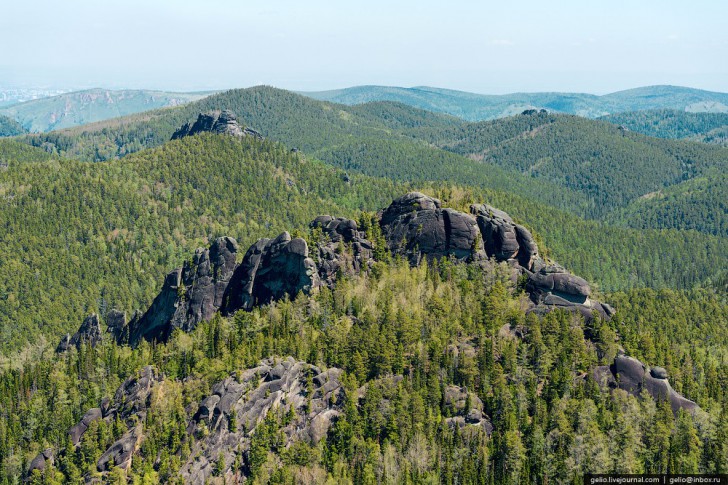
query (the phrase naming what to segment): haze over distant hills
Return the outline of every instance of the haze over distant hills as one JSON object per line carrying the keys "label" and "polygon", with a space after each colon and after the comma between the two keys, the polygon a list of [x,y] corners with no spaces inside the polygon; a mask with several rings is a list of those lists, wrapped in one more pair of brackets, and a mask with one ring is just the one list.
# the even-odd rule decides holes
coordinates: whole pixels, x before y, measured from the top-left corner
{"label": "haze over distant hills", "polygon": [[[583,93],[516,93],[501,95],[485,95],[432,87],[418,87],[410,88],[379,86],[357,86],[339,90],[298,93],[315,99],[348,105],[353,105],[376,101],[394,101],[425,110],[453,115],[468,121],[479,121],[501,118],[518,114],[528,109],[546,109],[551,112],[571,114],[589,118],[603,117],[628,112],[640,112],[650,110],[671,110],[675,112],[728,114],[728,94],[674,86],[649,86],[599,96]],[[0,114],[17,121],[28,132],[44,132],[73,127],[160,108],[180,105],[203,98],[212,92],[181,93],[164,91],[91,89],[36,99],[0,108]],[[664,136],[647,128],[631,128],[635,123],[623,122],[631,129],[653,136]],[[704,124],[699,116],[695,116],[686,123]],[[708,136],[705,140],[693,138],[697,141],[711,142],[715,137]],[[704,131],[692,135],[708,133]],[[715,124],[715,119],[708,121]]]}
{"label": "haze over distant hills", "polygon": [[180,93],[146,90],[119,90],[91,89],[31,100],[0,109],[0,114],[15,119],[27,130],[33,132],[43,132],[75,126],[164,107],[175,106],[200,99],[210,94],[205,92],[189,93]]}
{"label": "haze over distant hills", "polygon": [[676,86],[655,86],[641,87],[600,96],[583,93],[516,93],[501,95],[485,95],[425,86],[408,88],[383,86],[358,86],[344,89],[316,92],[300,93],[316,99],[351,105],[374,101],[396,101],[423,109],[450,114],[471,121],[489,120],[513,115],[532,108],[543,108],[551,111],[593,118],[620,112],[654,109],[672,109],[694,112],[728,112],[728,94]]}

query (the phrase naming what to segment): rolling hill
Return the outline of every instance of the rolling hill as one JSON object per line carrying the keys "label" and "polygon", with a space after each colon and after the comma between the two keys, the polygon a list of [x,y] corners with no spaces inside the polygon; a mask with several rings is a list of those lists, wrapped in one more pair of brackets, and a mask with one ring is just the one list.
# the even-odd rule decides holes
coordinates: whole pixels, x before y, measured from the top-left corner
{"label": "rolling hill", "polygon": [[196,118],[198,113],[213,109],[230,108],[243,122],[270,138],[301,150],[328,163],[348,170],[410,182],[442,181],[507,192],[588,218],[600,218],[642,196],[700,175],[713,168],[725,169],[728,160],[727,149],[682,141],[657,139],[620,129],[612,124],[574,116],[543,113],[522,114],[493,121],[469,123],[450,116],[428,112],[396,102],[377,102],[348,106],[319,101],[286,91],[263,86],[217,94],[185,106],[149,112],[60,131],[21,138],[34,145],[50,149],[66,157],[94,160],[106,160],[166,142],[177,127]]}
{"label": "rolling hill", "polygon": [[[372,114],[336,111],[330,106],[292,94],[263,89],[229,94],[228,102],[256,122],[255,127],[312,150],[295,153],[274,141],[240,140],[205,134],[168,142],[108,161],[92,163],[69,160],[12,139],[0,142],[0,151],[10,154],[1,175],[0,224],[5,257],[0,258],[0,310],[4,353],[23,346],[33,336],[68,330],[91,309],[111,305],[131,311],[148,303],[166,269],[180,263],[187,252],[219,235],[234,235],[243,245],[256,236],[275,234],[284,228],[300,230],[316,215],[327,212],[351,217],[361,210],[373,210],[386,205],[393,195],[414,187],[436,193],[440,198],[466,210],[470,202],[483,201],[505,208],[540,237],[551,256],[608,291],[636,287],[689,288],[725,272],[725,265],[716,263],[728,250],[726,239],[692,231],[635,229],[609,226],[555,208],[544,200],[562,201],[572,193],[574,203],[581,201],[577,192],[442,150],[402,133],[386,136],[387,130],[399,127],[409,134],[424,129],[399,106],[376,105],[377,118],[388,112],[389,119],[374,126],[363,123]],[[66,131],[67,142],[88,142],[159,129],[172,123],[169,115],[187,122],[188,106],[155,113],[147,124],[138,120],[120,127],[130,130],[115,133],[109,124],[83,139]],[[305,116],[287,126],[291,111],[274,114],[286,104],[291,96],[293,112],[306,114],[310,102],[310,126]],[[216,104],[214,99],[201,102],[195,109],[206,109]],[[454,129],[450,119],[444,119],[439,130]],[[30,139],[45,139],[49,135],[32,135]],[[357,134],[371,131],[380,137]],[[278,107],[269,96],[281,100]],[[217,104],[227,98],[220,94]]]}
{"label": "rolling hill", "polygon": [[728,191],[728,174],[722,170],[709,172],[702,176],[641,196],[623,208],[615,211],[607,216],[606,220],[611,223],[637,228],[665,228],[695,230],[728,238],[728,205],[726,195]]}
{"label": "rolling hill", "polygon": [[586,196],[593,204],[586,216],[600,218],[610,211],[646,194],[684,181],[712,170],[728,170],[728,149],[681,141],[658,139],[627,131],[611,124],[589,120],[574,116],[543,113],[534,113],[492,121],[468,124],[453,131],[451,142],[437,142],[442,148],[479,161],[563,186]]}
{"label": "rolling hill", "polygon": [[647,110],[641,111],[619,113],[602,117],[601,120],[622,126],[632,131],[659,138],[682,139],[724,146],[728,146],[728,113],[691,112],[674,110]]}
{"label": "rolling hill", "polygon": [[728,94],[675,86],[651,86],[621,91],[601,96],[582,93],[517,93],[502,95],[486,95],[429,87],[416,87],[410,88],[379,86],[358,86],[339,90],[300,93],[316,99],[351,105],[375,101],[396,101],[423,109],[450,114],[471,121],[489,120],[509,116],[534,108],[594,118],[614,113],[651,109],[673,109],[700,112],[728,112]]}
{"label": "rolling hill", "polygon": [[158,91],[136,90],[119,90],[91,89],[42,98],[24,102],[0,109],[0,114],[15,119],[29,132],[45,132],[89,123],[169,106],[175,106],[200,99],[211,93],[177,93]]}

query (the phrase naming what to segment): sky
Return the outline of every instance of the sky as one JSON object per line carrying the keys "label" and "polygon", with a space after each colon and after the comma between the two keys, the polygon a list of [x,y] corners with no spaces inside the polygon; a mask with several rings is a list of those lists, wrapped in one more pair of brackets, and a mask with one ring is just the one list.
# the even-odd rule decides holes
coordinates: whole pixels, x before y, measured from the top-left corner
{"label": "sky", "polygon": [[268,0],[142,0],[10,0],[0,4],[0,87],[103,88],[142,88],[181,91],[224,89],[264,84],[292,90],[315,91],[361,85],[432,86],[491,94],[543,91],[574,91],[601,94],[645,85],[668,84],[728,92],[728,0],[568,0],[562,1],[526,0],[494,1],[368,0],[364,2]]}

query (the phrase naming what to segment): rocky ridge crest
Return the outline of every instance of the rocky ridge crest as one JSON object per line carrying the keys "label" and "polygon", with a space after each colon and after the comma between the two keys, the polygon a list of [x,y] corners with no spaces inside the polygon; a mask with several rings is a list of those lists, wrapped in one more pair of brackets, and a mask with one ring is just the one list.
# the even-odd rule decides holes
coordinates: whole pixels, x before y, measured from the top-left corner
{"label": "rocky ridge crest", "polygon": [[[110,312],[109,331],[118,342],[136,346],[142,339],[166,341],[176,328],[189,333],[201,322],[210,320],[218,311],[227,316],[239,310],[249,311],[258,306],[312,291],[321,286],[333,287],[339,273],[359,273],[375,262],[374,245],[354,220],[326,215],[317,217],[309,226],[320,234],[311,251],[306,240],[285,232],[273,239],[262,238],[250,246],[241,261],[237,264],[238,242],[232,237],[217,238],[209,248],[197,248],[191,260],[167,274],[160,292],[146,312],[134,316],[125,324],[125,314],[115,311]],[[425,259],[430,261],[446,257],[467,264],[491,259],[509,264],[515,277],[524,276],[533,311],[542,314],[557,308],[580,313],[589,321],[595,315],[608,320],[614,313],[614,308],[592,299],[590,286],[584,279],[570,273],[560,265],[544,260],[532,235],[525,227],[514,222],[508,214],[485,204],[472,204],[470,214],[443,207],[439,200],[417,192],[411,192],[395,200],[377,216],[386,249],[392,254],[402,256],[415,266]],[[63,351],[83,337],[90,323],[85,321],[77,335],[64,337],[57,350]],[[101,341],[100,327],[92,333],[94,342]]]}
{"label": "rocky ridge crest", "polygon": [[249,128],[244,128],[239,125],[236,115],[231,110],[214,110],[208,112],[199,114],[197,120],[193,123],[187,123],[174,132],[171,138],[173,140],[206,132],[229,135],[238,137],[251,136],[255,138],[262,139],[262,135],[256,131]]}

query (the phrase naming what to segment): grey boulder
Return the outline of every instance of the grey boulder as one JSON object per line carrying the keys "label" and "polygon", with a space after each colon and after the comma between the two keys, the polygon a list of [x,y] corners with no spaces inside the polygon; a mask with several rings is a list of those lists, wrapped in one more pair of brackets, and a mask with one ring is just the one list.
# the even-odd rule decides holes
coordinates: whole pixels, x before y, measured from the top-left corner
{"label": "grey boulder", "polygon": [[645,390],[655,401],[668,400],[672,409],[675,414],[681,409],[691,412],[699,408],[696,403],[686,398],[673,389],[669,383],[666,370],[657,366],[650,370],[645,364],[635,358],[623,355],[617,355],[611,366],[601,366],[594,369],[593,376],[599,385],[621,389],[639,398]]}
{"label": "grey boulder", "polygon": [[453,255],[456,259],[466,260],[472,257],[477,247],[478,229],[475,217],[452,209],[442,209],[440,200],[415,192],[411,192],[393,201],[388,208],[383,211],[380,222],[381,228],[389,249],[392,253],[404,256],[413,264],[418,264],[423,256],[430,260]]}

